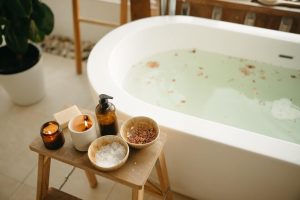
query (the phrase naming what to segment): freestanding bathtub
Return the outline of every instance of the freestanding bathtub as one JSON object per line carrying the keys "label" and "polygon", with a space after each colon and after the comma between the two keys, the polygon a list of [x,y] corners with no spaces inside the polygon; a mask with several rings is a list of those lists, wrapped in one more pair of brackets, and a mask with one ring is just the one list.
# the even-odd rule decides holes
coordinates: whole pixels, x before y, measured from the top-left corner
{"label": "freestanding bathtub", "polygon": [[[300,36],[293,34],[198,18],[179,16],[171,17],[155,17],[136,21],[118,28],[108,34],[96,44],[88,59],[88,77],[94,94],[106,93],[114,97],[113,102],[117,109],[119,119],[126,119],[132,116],[145,115],[154,119],[159,123],[162,130],[168,133],[168,139],[165,150],[172,190],[197,199],[232,200],[300,200],[300,144],[258,134],[251,131],[203,119],[148,103],[128,93],[122,85],[125,76],[133,65],[148,56],[160,52],[176,49],[182,49],[195,48],[242,58],[256,60],[300,70]],[[293,85],[298,88],[300,93],[300,85]]]}

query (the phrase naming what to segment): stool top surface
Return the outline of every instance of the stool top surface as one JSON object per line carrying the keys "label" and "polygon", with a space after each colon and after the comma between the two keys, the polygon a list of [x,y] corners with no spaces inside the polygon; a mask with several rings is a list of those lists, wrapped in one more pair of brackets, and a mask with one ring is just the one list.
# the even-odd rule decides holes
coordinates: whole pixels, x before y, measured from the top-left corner
{"label": "stool top surface", "polygon": [[118,182],[129,186],[133,188],[141,188],[146,182],[149,177],[152,170],[159,156],[163,149],[167,137],[165,133],[161,132],[159,138],[155,143],[148,147],[144,149],[139,150],[130,148],[130,151],[128,159],[124,165],[120,168],[114,171],[108,172],[104,172],[97,169],[93,166],[88,157],[87,152],[81,152],[75,149],[72,143],[69,131],[70,130],[64,129],[65,143],[60,149],[56,150],[48,150],[44,145],[41,137],[37,137],[29,146],[31,150],[45,156],[49,156],[49,157],[74,166],[91,172]]}

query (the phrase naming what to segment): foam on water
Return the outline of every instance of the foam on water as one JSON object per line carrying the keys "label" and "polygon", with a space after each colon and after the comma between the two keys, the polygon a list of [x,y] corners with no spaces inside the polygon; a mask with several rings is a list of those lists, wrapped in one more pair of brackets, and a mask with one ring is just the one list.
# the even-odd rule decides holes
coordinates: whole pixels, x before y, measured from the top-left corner
{"label": "foam on water", "polygon": [[300,108],[294,105],[289,99],[283,99],[285,98],[278,100],[273,102],[271,112],[274,117],[278,119],[295,120],[295,119],[300,118]]}
{"label": "foam on water", "polygon": [[300,144],[300,65],[298,70],[286,68],[282,66],[276,66],[261,62],[207,52],[196,49],[181,49],[156,54],[145,59],[133,65],[123,81],[124,88],[131,94],[145,101],[165,108],[221,123],[244,129],[269,136]]}

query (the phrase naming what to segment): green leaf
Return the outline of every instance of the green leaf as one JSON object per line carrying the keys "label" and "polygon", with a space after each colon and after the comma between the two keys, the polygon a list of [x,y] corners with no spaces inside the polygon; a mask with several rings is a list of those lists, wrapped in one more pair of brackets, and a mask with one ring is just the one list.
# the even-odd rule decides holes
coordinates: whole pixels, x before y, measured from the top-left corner
{"label": "green leaf", "polygon": [[18,54],[23,54],[27,51],[28,45],[27,37],[21,37],[21,36],[16,34],[15,30],[13,30],[9,25],[7,28],[6,26],[5,32],[6,44],[10,50],[11,49],[14,52]]}
{"label": "green leaf", "polygon": [[1,9],[3,5],[5,0],[0,0],[0,7]]}
{"label": "green leaf", "polygon": [[29,27],[30,24],[28,19],[26,18],[20,18],[19,20],[10,22],[11,23],[6,24],[6,26],[4,30],[5,40],[7,45],[12,51],[16,53],[21,54],[25,53],[27,50],[28,45]]}
{"label": "green leaf", "polygon": [[39,2],[35,4],[34,5],[34,11],[32,17],[34,20],[37,26],[40,31],[47,35],[51,33],[54,27],[54,16],[51,10],[46,4]]}
{"label": "green leaf", "polygon": [[0,16],[0,25],[4,25],[8,23],[8,20],[4,17]]}
{"label": "green leaf", "polygon": [[30,40],[34,42],[40,42],[44,39],[45,35],[50,34],[54,27],[54,16],[50,8],[39,0],[0,0],[0,45],[4,40],[7,45],[11,50],[17,54],[22,54],[26,52],[28,45],[28,41]]}
{"label": "green leaf", "polygon": [[0,25],[0,45],[2,45],[3,41],[3,31]]}
{"label": "green leaf", "polygon": [[29,17],[32,13],[33,9],[32,8],[32,0],[21,0],[20,3],[22,4],[25,14],[26,12],[27,17]]}
{"label": "green leaf", "polygon": [[28,14],[24,8],[22,3],[20,2],[23,0],[6,0],[4,3],[5,8],[4,8],[6,12],[9,17],[9,18],[13,19],[19,17],[28,17]]}
{"label": "green leaf", "polygon": [[42,31],[41,33],[36,25],[36,23],[32,20],[31,19],[30,24],[29,36],[30,40],[31,40],[35,42],[39,42],[43,41],[45,35],[44,35]]}

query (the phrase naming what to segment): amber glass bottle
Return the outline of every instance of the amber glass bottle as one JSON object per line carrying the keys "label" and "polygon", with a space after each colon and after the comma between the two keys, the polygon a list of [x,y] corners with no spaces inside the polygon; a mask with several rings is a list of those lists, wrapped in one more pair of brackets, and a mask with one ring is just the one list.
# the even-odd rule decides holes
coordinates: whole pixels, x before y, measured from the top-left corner
{"label": "amber glass bottle", "polygon": [[115,107],[112,103],[108,102],[108,99],[112,99],[113,97],[104,94],[100,94],[102,95],[99,95],[99,103],[96,107],[95,112],[100,131],[101,136],[108,135],[117,135],[118,131],[118,125],[117,118],[115,112]]}

